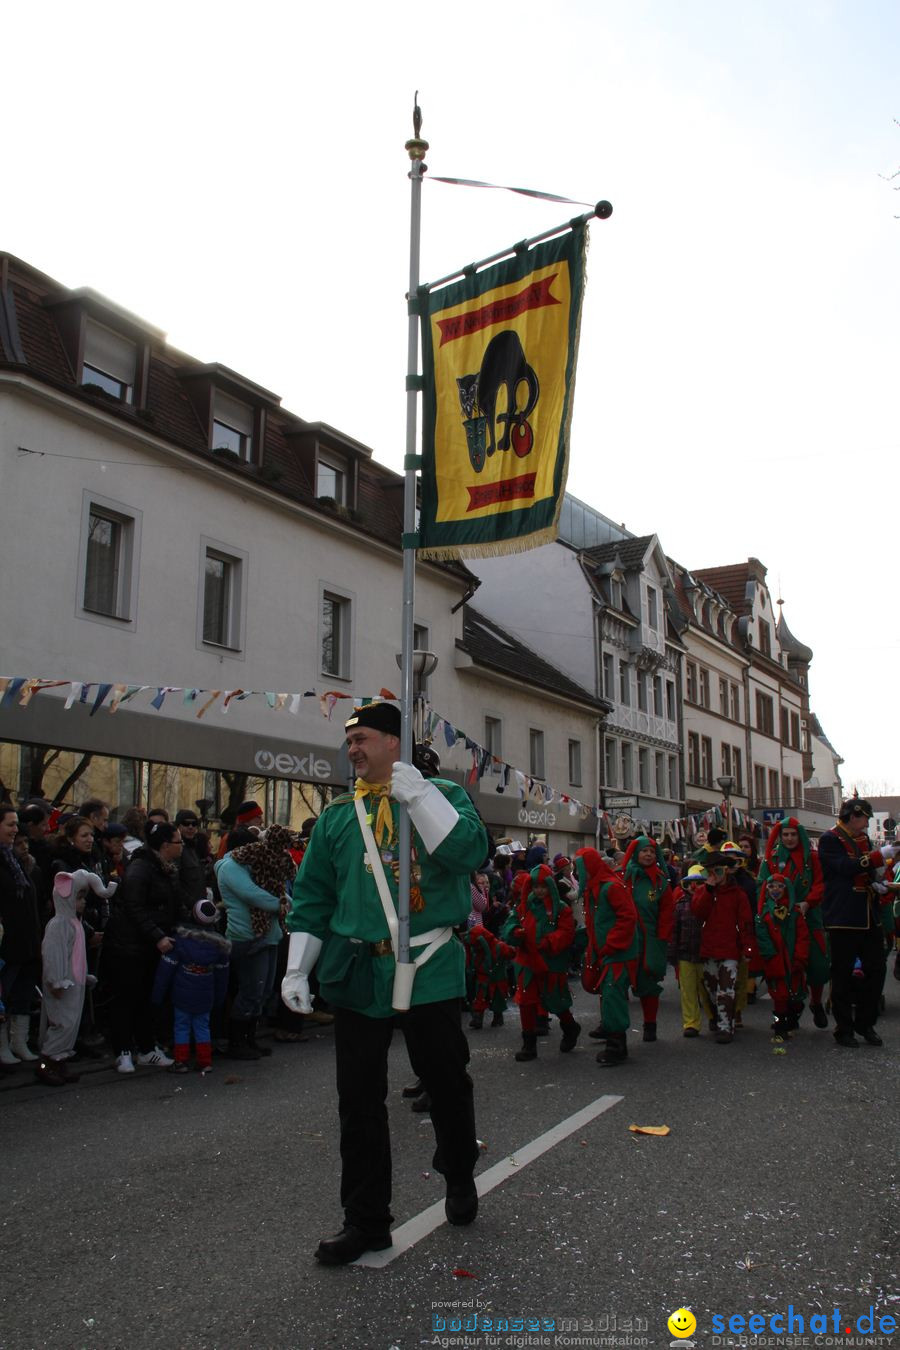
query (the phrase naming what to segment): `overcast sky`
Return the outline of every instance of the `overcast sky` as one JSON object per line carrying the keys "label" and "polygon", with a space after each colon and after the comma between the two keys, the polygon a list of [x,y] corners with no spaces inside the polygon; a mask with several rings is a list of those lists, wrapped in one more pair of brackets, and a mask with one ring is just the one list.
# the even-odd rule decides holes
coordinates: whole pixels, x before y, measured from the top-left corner
{"label": "overcast sky", "polygon": [[[613,218],[592,225],[569,475],[570,490],[638,533],[657,532],[666,551],[690,568],[761,558],[793,632],[812,647],[811,702],[844,760],[845,783],[900,786],[895,619],[896,510],[889,487],[897,467],[899,197],[883,179],[900,164],[900,98],[896,91],[900,7],[885,0],[637,0],[541,3],[343,4],[321,14],[315,5],[156,2],[152,8],[86,2],[15,7],[4,14],[3,247],[69,286],[91,286],[165,331],[173,344],[203,361],[220,361],[277,393],[291,412],[340,427],[399,469],[404,447],[409,188],[406,151],[414,90],[419,88],[430,171],[613,201]],[[435,278],[567,218],[575,209],[425,181],[421,279]]]}

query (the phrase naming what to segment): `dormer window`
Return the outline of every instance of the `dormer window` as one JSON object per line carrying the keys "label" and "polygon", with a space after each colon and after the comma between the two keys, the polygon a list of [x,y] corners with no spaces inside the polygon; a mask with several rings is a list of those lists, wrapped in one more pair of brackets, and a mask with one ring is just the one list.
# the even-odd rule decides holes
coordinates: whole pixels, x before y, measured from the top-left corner
{"label": "dormer window", "polygon": [[348,471],[347,462],[339,456],[320,450],[317,455],[316,470],[316,498],[326,497],[333,499],[336,504],[343,506],[348,504]]}
{"label": "dormer window", "polygon": [[214,395],[211,450],[229,450],[245,462],[252,461],[253,451],[254,409],[249,405],[234,399],[220,390],[215,388]]}
{"label": "dormer window", "polygon": [[81,386],[98,386],[106,393],[122,402],[131,404],[134,400],[134,390],[137,362],[137,344],[104,326],[90,319],[85,322],[84,347],[81,376]]}

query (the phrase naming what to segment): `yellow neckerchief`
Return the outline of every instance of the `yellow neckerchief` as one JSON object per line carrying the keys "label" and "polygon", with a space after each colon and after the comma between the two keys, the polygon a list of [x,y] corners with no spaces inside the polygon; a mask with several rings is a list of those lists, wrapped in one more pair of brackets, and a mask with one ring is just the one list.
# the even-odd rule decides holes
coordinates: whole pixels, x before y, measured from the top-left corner
{"label": "yellow neckerchief", "polygon": [[378,801],[377,814],[373,823],[373,814],[370,806],[368,817],[368,823],[373,826],[373,832],[377,845],[381,848],[392,845],[394,841],[394,823],[389,796],[390,792],[390,783],[371,783],[362,778],[356,778],[354,800],[370,796]]}

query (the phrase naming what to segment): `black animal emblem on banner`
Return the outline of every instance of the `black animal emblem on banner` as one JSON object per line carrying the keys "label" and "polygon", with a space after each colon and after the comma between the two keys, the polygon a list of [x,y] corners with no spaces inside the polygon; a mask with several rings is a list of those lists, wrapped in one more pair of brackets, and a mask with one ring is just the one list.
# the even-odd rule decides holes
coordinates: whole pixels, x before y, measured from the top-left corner
{"label": "black animal emblem on banner", "polygon": [[[456,378],[464,421],[469,457],[474,470],[480,473],[489,455],[512,448],[519,458],[529,455],[534,443],[533,430],[528,420],[539,399],[539,382],[534,369],[528,364],[518,333],[512,329],[495,334],[486,348],[479,372]],[[503,390],[506,398],[506,412],[497,413],[498,399]],[[520,389],[524,384],[527,399],[522,409],[517,406]],[[497,423],[505,424],[502,436],[497,441]]]}

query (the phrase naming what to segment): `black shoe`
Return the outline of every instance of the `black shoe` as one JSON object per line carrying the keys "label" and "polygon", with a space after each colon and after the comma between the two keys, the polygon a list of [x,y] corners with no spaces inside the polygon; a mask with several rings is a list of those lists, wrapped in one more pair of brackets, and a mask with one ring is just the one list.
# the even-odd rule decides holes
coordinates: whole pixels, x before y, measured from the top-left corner
{"label": "black shoe", "polygon": [[588,1033],[589,1038],[597,1040],[604,1041],[608,1039],[608,1032],[602,1023]]}
{"label": "black shoe", "polygon": [[272,1048],[268,1046],[262,1046],[258,1044],[256,1038],[258,1023],[258,1019],[252,1019],[248,1024],[247,1043],[251,1049],[255,1051],[259,1057],[266,1058],[272,1055]]}
{"label": "black shoe", "polygon": [[495,1012],[492,1017],[491,1023],[491,1027],[500,1027],[504,1025],[504,1018],[503,1013]]}
{"label": "black shoe", "polygon": [[420,1096],[424,1090],[424,1085],[419,1078],[414,1083],[410,1084],[403,1088],[401,1094],[403,1098],[415,1098]]}
{"label": "black shoe", "polygon": [[563,1033],[560,1045],[560,1053],[570,1053],[575,1047],[581,1032],[581,1025],[574,1021],[563,1026]]}
{"label": "black shoe", "polygon": [[856,1028],[857,1032],[868,1045],[879,1047],[883,1045],[883,1041],[872,1026],[866,1028]]}
{"label": "black shoe", "polygon": [[597,1054],[596,1061],[601,1068],[608,1068],[617,1067],[626,1063],[628,1058],[626,1033],[610,1033],[610,1037],[604,1050]]}
{"label": "black shoe", "polygon": [[483,1012],[473,1012],[468,1023],[468,1027],[471,1029],[482,1029],[483,1025]]}
{"label": "black shoe", "polygon": [[431,1099],[428,1091],[424,1091],[411,1102],[411,1111],[418,1113],[422,1113],[430,1111],[431,1105]]}
{"label": "black shoe", "polygon": [[657,1038],[657,1026],[656,1022],[645,1022],[643,1025],[643,1033],[642,1038],[644,1042],[656,1042]]}
{"label": "black shoe", "polygon": [[757,995],[755,990],[753,991],[749,991],[747,995],[747,1001],[748,1005],[756,1004],[757,999]]}
{"label": "black shoe", "polygon": [[250,1025],[248,1021],[233,1019],[229,1025],[229,1039],[228,1048],[224,1053],[226,1058],[245,1061],[258,1061],[262,1056],[261,1052],[249,1043]]}
{"label": "black shoe", "polygon": [[683,1031],[683,1036],[686,1038],[692,1038],[699,1037],[700,1033],[698,1029],[693,1027],[686,1027]]}
{"label": "black shoe", "polygon": [[540,1037],[549,1035],[549,1016],[539,1016],[537,1019],[535,1034]]}
{"label": "black shoe", "polygon": [[730,1044],[734,1041],[733,1033],[723,1030],[717,1031],[714,1039],[717,1044]]}
{"label": "black shoe", "polygon": [[847,1048],[858,1048],[859,1043],[851,1031],[834,1031],[834,1038],[837,1045]]}
{"label": "black shoe", "polygon": [[367,1251],[382,1251],[392,1246],[392,1240],[389,1232],[368,1232],[351,1225],[346,1225],[341,1232],[330,1238],[321,1240],[315,1252],[315,1259],[324,1265],[343,1265],[355,1261]]}
{"label": "black shoe", "polygon": [[458,1226],[471,1224],[477,1215],[478,1207],[478,1196],[474,1181],[470,1179],[465,1182],[452,1184],[448,1183],[445,1205],[445,1212],[448,1223]]}
{"label": "black shoe", "polygon": [[517,1062],[526,1062],[538,1059],[537,1058],[536,1037],[535,1033],[523,1033],[523,1041],[522,1048],[514,1055]]}
{"label": "black shoe", "polygon": [[827,1029],[829,1024],[827,1015],[821,1003],[817,1004],[811,1004],[810,1007],[813,1017],[814,1027],[821,1029]]}

